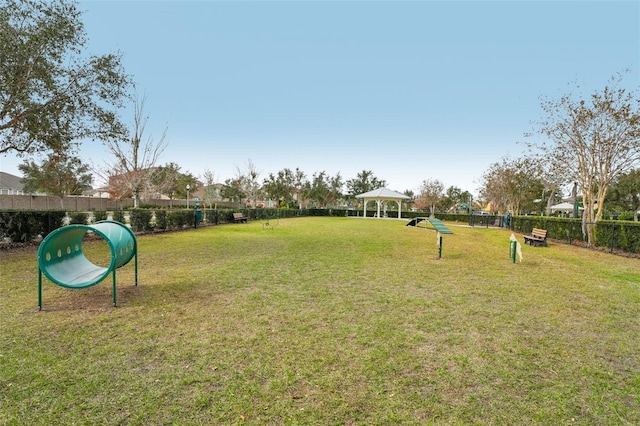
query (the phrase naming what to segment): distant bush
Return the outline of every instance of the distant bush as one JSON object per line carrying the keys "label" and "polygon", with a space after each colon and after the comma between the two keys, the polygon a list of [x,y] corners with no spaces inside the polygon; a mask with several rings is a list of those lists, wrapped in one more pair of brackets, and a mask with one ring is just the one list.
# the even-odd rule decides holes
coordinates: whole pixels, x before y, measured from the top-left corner
{"label": "distant bush", "polygon": [[66,215],[64,211],[0,211],[0,238],[6,238],[15,243],[20,242],[25,243],[33,241],[37,236],[45,237],[51,232],[61,227],[63,223],[63,219]]}
{"label": "distant bush", "polygon": [[102,221],[107,219],[108,216],[106,211],[94,211],[93,214],[94,218],[94,222]]}
{"label": "distant bush", "polygon": [[123,223],[125,223],[125,218],[124,211],[122,210],[117,210],[113,212],[113,220]]}
{"label": "distant bush", "polygon": [[139,207],[139,209],[149,209],[153,210],[157,209],[161,209],[162,207],[158,205],[154,204],[141,204]]}
{"label": "distant bush", "polygon": [[72,224],[87,224],[88,214],[89,213],[83,212],[71,212],[67,215],[70,219],[69,223]]}

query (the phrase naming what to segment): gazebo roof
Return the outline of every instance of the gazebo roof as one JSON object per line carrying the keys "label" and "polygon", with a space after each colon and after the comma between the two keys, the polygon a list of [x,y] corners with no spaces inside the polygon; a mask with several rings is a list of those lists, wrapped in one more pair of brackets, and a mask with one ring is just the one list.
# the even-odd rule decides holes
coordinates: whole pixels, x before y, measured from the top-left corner
{"label": "gazebo roof", "polygon": [[410,199],[410,197],[406,195],[390,190],[386,188],[380,188],[361,194],[355,196],[355,198],[369,199],[386,200],[395,200]]}
{"label": "gazebo roof", "polygon": [[[574,210],[574,203],[564,202],[563,203],[557,204],[550,207],[551,211],[567,211],[569,212]],[[580,206],[580,210],[583,210],[582,206],[581,208]]]}

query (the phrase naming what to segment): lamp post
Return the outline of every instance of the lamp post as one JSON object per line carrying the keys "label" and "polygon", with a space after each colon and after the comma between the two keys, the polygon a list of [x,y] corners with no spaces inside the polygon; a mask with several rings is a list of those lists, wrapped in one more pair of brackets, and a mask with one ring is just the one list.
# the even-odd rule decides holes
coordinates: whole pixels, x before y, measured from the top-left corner
{"label": "lamp post", "polygon": [[187,197],[186,199],[187,203],[187,208],[189,208],[189,197],[190,185],[188,184],[186,185]]}

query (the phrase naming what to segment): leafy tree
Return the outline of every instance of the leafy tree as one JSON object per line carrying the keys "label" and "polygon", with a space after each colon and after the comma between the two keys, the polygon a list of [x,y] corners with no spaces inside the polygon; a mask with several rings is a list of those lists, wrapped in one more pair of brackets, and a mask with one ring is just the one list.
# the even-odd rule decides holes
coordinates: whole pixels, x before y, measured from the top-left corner
{"label": "leafy tree", "polygon": [[262,189],[271,200],[277,201],[279,205],[281,204],[288,205],[293,201],[295,188],[294,185],[295,180],[293,172],[290,169],[286,168],[277,173],[277,175],[269,174],[268,178],[263,181]]}
{"label": "leafy tree", "polygon": [[307,185],[305,193],[306,197],[313,201],[316,206],[321,207],[326,207],[331,205],[335,205],[338,200],[342,197],[342,192],[341,192],[343,184],[341,175],[339,173],[333,177],[328,176],[326,171],[314,173],[311,181]]}
{"label": "leafy tree", "polygon": [[338,172],[336,175],[329,178],[329,189],[330,189],[327,200],[329,205],[337,206],[339,200],[343,199],[343,189],[344,183],[341,175]]}
{"label": "leafy tree", "polygon": [[180,166],[172,162],[164,166],[160,166],[154,169],[151,174],[151,183],[157,193],[168,196],[170,200],[170,205],[172,208],[172,201],[175,197],[176,193],[178,190],[178,179],[180,175]]}
{"label": "leafy tree", "polygon": [[[167,166],[155,168],[153,176],[162,170],[169,175],[176,174],[170,178],[174,181],[171,183],[173,199],[185,199],[187,196],[187,184],[189,187],[189,196],[193,197],[196,192],[200,189],[202,185],[192,173],[188,172],[183,173],[179,171],[181,168],[174,163],[169,163]],[[169,195],[167,192],[165,195]]]}
{"label": "leafy tree", "polygon": [[419,193],[415,202],[415,206],[420,209],[424,209],[429,208],[431,217],[435,215],[435,207],[442,198],[444,194],[444,184],[440,181],[436,179],[427,179],[429,180],[424,180],[419,189]]}
{"label": "leafy tree", "polygon": [[461,202],[460,199],[462,192],[460,188],[454,186],[450,186],[450,187],[446,189],[445,195],[442,199],[439,204],[441,208],[448,211],[452,211],[458,208]]}
{"label": "leafy tree", "polygon": [[640,169],[636,169],[620,176],[615,180],[611,186],[607,196],[607,202],[610,203],[613,208],[616,208],[623,212],[633,212],[633,220],[638,222],[638,212],[640,209]]}
{"label": "leafy tree", "polygon": [[[201,186],[196,177],[192,173],[189,172],[185,173],[180,173],[177,178],[176,192],[175,193],[177,198],[186,199],[188,194],[190,200],[194,198],[198,192]],[[193,204],[190,202],[188,206],[193,207]],[[189,190],[187,192],[187,186],[189,186]]]}
{"label": "leafy tree", "polygon": [[62,197],[66,195],[81,195],[86,189],[91,189],[92,177],[89,166],[82,163],[80,159],[75,157],[67,157],[63,155],[52,155],[40,165],[32,161],[26,161],[17,167],[23,174],[24,192],[39,192],[51,195]]}
{"label": "leafy tree", "polygon": [[297,167],[294,172],[290,169],[286,168],[277,173],[277,175],[269,174],[268,178],[264,179],[262,189],[270,199],[278,201],[280,205],[293,205],[296,201],[301,207],[301,197],[305,187],[306,179],[306,175]]}
{"label": "leafy tree", "polygon": [[52,151],[59,153],[69,151],[75,141],[86,138],[108,140],[120,137],[125,130],[117,118],[116,112],[126,98],[130,81],[123,71],[120,55],[87,56],[84,50],[86,38],[80,12],[73,1],[61,0],[50,2],[32,0],[0,0],[0,105],[0,153],[15,152],[19,154]]}
{"label": "leafy tree", "polygon": [[352,179],[346,181],[347,194],[351,197],[355,197],[356,195],[368,192],[386,186],[386,181],[379,179],[374,175],[372,171],[368,170],[364,170],[357,174],[356,178]]}
{"label": "leafy tree", "polygon": [[132,131],[126,138],[109,140],[105,141],[106,146],[110,153],[114,156],[114,160],[106,165],[106,172],[109,177],[109,185],[117,197],[132,195],[134,199],[134,207],[138,207],[140,197],[148,188],[151,184],[151,178],[158,160],[167,145],[166,138],[166,127],[158,143],[149,137],[145,140],[145,134],[148,117],[144,116],[144,108],[146,97],[135,101],[134,119]]}
{"label": "leafy tree", "polygon": [[233,202],[241,202],[246,196],[242,190],[240,181],[238,177],[234,179],[229,179],[225,180],[224,184],[221,190],[221,196],[223,199],[227,199]]}
{"label": "leafy tree", "polygon": [[302,196],[307,180],[305,173],[298,168],[296,168],[293,174],[293,191],[295,195],[295,199],[298,204],[299,208],[302,208]]}
{"label": "leafy tree", "polygon": [[411,209],[413,207],[415,199],[415,195],[414,191],[410,190],[405,190],[403,194],[409,197],[410,197],[407,201],[406,199],[404,203],[407,209]]}
{"label": "leafy tree", "polygon": [[483,182],[480,192],[480,196],[493,205],[494,210],[501,212],[511,211],[515,214],[519,214],[525,205],[538,197],[542,190],[542,184],[539,176],[540,170],[535,163],[526,158],[512,159],[505,157],[499,162],[493,163],[483,176]]}
{"label": "leafy tree", "polygon": [[[537,125],[537,132],[549,140],[529,144],[536,149],[549,161],[553,161],[566,172],[567,182],[577,181],[583,194],[584,222],[590,224],[601,219],[608,190],[616,178],[632,170],[640,164],[640,98],[637,93],[621,89],[622,75],[614,76],[603,90],[597,91],[587,98],[569,93],[556,100],[543,99],[542,108],[545,116]],[[586,230],[589,244],[593,244],[593,229],[589,224]],[[593,208],[597,204],[597,211]]]}

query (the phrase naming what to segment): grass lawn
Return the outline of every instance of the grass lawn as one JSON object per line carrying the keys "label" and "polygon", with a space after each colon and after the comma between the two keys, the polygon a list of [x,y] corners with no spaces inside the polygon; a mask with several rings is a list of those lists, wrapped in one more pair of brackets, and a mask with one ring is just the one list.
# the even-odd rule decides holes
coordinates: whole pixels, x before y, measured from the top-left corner
{"label": "grass lawn", "polygon": [[[43,280],[43,311],[37,311],[37,249],[0,254],[0,425],[204,425],[219,424],[288,425],[487,424],[601,425],[640,424],[640,261],[551,242],[547,248],[523,247],[524,262],[513,264],[509,256],[509,231],[449,225],[456,234],[443,236],[443,259],[438,259],[435,231],[406,227],[403,221],[353,218],[299,218],[282,220],[271,230],[259,221],[139,237],[139,287],[133,286],[133,263],[117,270],[119,308],[112,308],[110,279],[84,290],[69,290]],[[85,243],[88,257],[105,257],[105,242]]]}

